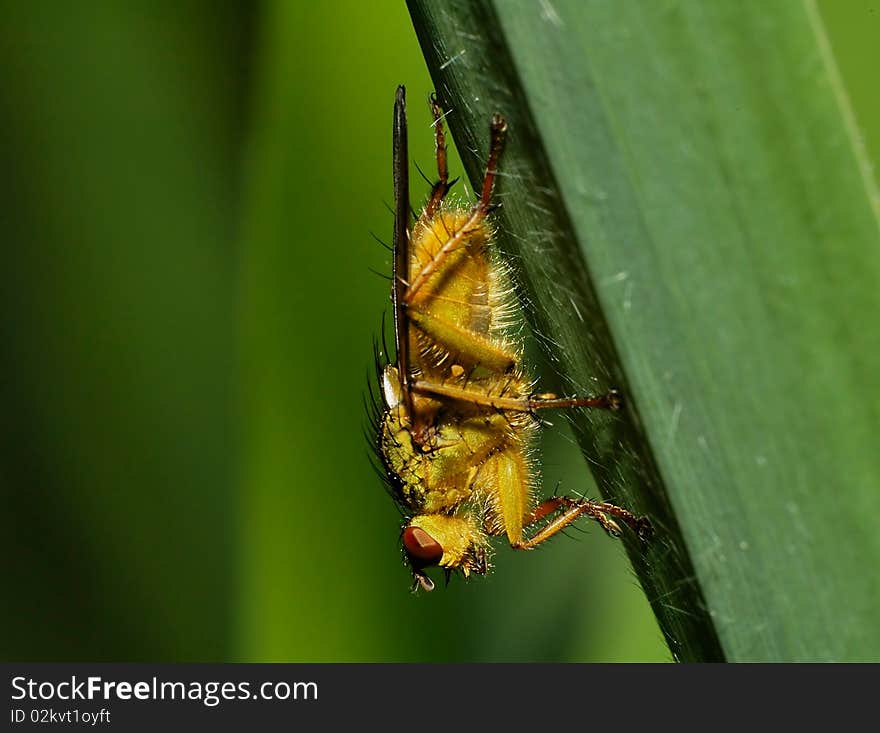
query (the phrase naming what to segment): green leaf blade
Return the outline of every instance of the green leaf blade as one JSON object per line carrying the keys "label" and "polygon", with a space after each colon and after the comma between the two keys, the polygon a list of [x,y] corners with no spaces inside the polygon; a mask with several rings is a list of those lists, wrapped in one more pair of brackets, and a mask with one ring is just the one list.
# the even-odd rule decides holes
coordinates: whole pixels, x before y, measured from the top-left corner
{"label": "green leaf blade", "polygon": [[[576,422],[603,493],[651,513],[661,530],[652,549],[628,548],[674,654],[681,659],[865,659],[880,656],[880,635],[871,619],[880,606],[877,576],[880,459],[872,440],[879,402],[880,345],[876,328],[865,328],[865,317],[879,312],[880,244],[874,189],[846,118],[813,6],[699,4],[503,3],[452,3],[439,12],[415,1],[410,6],[439,92],[454,110],[448,120],[460,149],[484,149],[487,114],[499,109],[511,119],[511,142],[504,162],[502,244],[519,263],[539,330],[551,339],[569,390],[614,385],[625,387],[632,406],[617,420],[583,415]],[[472,181],[482,175],[479,157],[464,158]]]}

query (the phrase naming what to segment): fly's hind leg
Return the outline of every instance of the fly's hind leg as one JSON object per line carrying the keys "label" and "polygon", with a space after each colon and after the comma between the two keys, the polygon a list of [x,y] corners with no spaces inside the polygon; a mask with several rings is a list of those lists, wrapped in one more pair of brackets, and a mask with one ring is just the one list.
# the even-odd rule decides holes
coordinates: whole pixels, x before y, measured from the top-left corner
{"label": "fly's hind leg", "polygon": [[[588,516],[598,522],[608,534],[618,537],[622,534],[620,522],[628,526],[645,542],[652,535],[652,528],[647,518],[635,516],[630,512],[613,504],[563,496],[547,499],[532,510],[528,510],[530,489],[529,473],[523,451],[510,442],[493,454],[480,468],[480,481],[491,488],[489,504],[498,523],[486,527],[488,534],[506,533],[511,546],[515,549],[531,549],[541,544],[583,516]],[[557,513],[553,518],[531,537],[523,537],[525,528]]]}
{"label": "fly's hind leg", "polygon": [[435,132],[435,139],[436,161],[438,173],[438,179],[432,188],[430,197],[424,213],[425,217],[432,217],[437,211],[455,181],[450,182],[448,170],[446,144],[443,120],[443,113],[435,94],[431,94],[430,102],[433,116],[433,124]]}
{"label": "fly's hind leg", "polygon": [[[479,365],[493,372],[503,374],[515,366],[518,356],[481,334],[452,322],[438,317],[418,307],[408,309],[409,320],[436,343],[443,344],[451,354],[462,357],[465,361]],[[422,382],[426,393],[430,392],[427,382]]]}
{"label": "fly's hind leg", "polygon": [[609,535],[619,537],[622,533],[620,526],[615,520],[619,520],[628,526],[644,541],[648,540],[654,531],[647,517],[638,517],[627,510],[610,503],[564,497],[554,497],[546,500],[536,507],[527,519],[526,524],[531,524],[557,512],[561,512],[532,537],[512,545],[516,549],[531,549],[539,545],[567,527],[582,516],[587,516],[597,521]]}

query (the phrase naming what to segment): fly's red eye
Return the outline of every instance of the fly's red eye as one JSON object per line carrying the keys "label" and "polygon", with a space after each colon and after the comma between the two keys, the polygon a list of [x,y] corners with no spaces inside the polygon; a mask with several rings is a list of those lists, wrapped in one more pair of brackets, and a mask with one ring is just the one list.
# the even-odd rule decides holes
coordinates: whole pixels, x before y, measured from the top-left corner
{"label": "fly's red eye", "polygon": [[403,531],[403,541],[404,547],[414,566],[419,567],[424,567],[438,564],[442,558],[443,552],[442,546],[421,528],[409,526]]}

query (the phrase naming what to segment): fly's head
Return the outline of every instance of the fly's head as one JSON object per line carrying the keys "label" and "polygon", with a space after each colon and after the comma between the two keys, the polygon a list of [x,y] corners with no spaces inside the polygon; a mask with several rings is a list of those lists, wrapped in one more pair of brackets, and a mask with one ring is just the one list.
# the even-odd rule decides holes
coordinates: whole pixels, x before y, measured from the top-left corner
{"label": "fly's head", "polygon": [[410,566],[414,581],[413,590],[433,591],[434,584],[424,570],[430,567],[439,567],[445,570],[448,578],[452,571],[460,571],[466,578],[472,573],[484,575],[488,568],[486,535],[469,518],[443,514],[424,514],[412,518],[402,530],[402,542],[404,554]]}

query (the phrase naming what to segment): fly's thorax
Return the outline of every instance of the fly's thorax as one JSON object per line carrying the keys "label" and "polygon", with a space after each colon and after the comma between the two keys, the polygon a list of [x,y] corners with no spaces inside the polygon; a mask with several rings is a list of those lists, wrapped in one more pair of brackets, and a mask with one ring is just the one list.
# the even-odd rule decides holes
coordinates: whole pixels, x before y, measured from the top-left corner
{"label": "fly's thorax", "polygon": [[[401,500],[413,511],[429,513],[451,511],[472,496],[472,478],[480,463],[470,451],[460,428],[452,425],[443,425],[426,430],[416,438],[413,434],[408,421],[402,421],[400,409],[388,409],[383,418],[380,447],[386,467],[396,476]],[[465,434],[475,435],[475,431],[465,429]]]}
{"label": "fly's thorax", "polygon": [[487,571],[487,558],[488,542],[485,534],[473,517],[441,514],[425,514],[414,517],[409,523],[407,527],[418,528],[424,532],[442,548],[442,557],[435,564],[451,570],[460,569],[467,577],[471,572],[482,574]]}
{"label": "fly's thorax", "polygon": [[[411,511],[428,513],[450,511],[471,497],[471,482],[476,464],[468,448],[467,435],[475,431],[460,427],[458,416],[452,416],[452,422],[438,421],[437,414],[444,402],[414,395],[413,404],[417,420],[407,413],[406,404],[401,398],[401,392],[396,368],[388,365],[383,374],[383,394],[386,405],[380,429],[379,447],[386,470],[393,475],[396,492],[400,499]],[[420,427],[416,434],[413,427],[417,423]]]}

